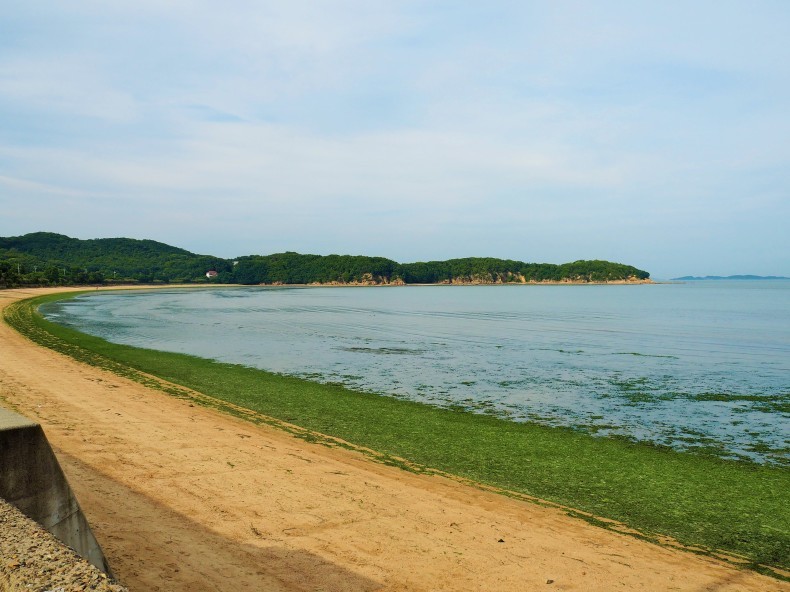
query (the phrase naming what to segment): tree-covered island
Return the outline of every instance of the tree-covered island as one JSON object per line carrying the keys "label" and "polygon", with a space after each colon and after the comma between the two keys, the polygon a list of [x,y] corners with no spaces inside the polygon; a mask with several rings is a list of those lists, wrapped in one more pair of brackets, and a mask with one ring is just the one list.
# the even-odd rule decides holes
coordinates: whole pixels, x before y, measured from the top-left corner
{"label": "tree-covered island", "polygon": [[0,237],[0,287],[137,283],[142,284],[210,283],[287,285],[294,284],[339,285],[463,284],[634,282],[648,282],[651,274],[632,266],[600,260],[585,260],[562,264],[536,263],[479,257],[402,264],[383,257],[340,255],[307,255],[291,252],[268,255],[252,255],[229,259],[197,254],[156,241],[119,238],[81,240],[54,233],[39,232],[16,237]]}

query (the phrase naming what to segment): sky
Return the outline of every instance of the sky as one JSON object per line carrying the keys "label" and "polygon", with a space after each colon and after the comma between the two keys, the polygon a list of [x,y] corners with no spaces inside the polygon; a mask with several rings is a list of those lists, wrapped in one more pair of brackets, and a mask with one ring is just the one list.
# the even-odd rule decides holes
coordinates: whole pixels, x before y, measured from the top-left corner
{"label": "sky", "polygon": [[230,257],[286,251],[375,255],[406,262],[482,256],[551,263],[600,258],[630,264],[660,279],[684,275],[790,275],[790,8],[788,0],[622,0],[618,1],[314,0],[213,2],[202,0],[80,0],[73,2],[6,0],[0,4],[0,237],[47,230],[78,238],[126,237],[157,240],[202,254]]}

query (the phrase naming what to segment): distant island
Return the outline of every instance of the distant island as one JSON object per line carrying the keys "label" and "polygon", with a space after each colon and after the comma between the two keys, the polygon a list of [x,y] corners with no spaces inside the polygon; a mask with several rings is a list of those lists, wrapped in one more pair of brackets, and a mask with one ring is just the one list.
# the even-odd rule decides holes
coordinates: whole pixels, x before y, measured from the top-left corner
{"label": "distant island", "polygon": [[478,257],[402,264],[383,257],[340,255],[309,255],[290,252],[268,255],[250,255],[229,259],[197,254],[156,241],[120,238],[82,240],[54,233],[39,232],[17,237],[0,237],[0,287],[70,285],[217,283],[249,285],[367,285],[448,284],[599,283],[650,283],[650,273],[628,265],[599,260],[581,260],[566,264],[528,263],[520,261]]}
{"label": "distant island", "polygon": [[671,279],[674,281],[685,281],[708,280],[788,280],[790,277],[778,276],[739,275],[732,275],[728,276],[685,276]]}

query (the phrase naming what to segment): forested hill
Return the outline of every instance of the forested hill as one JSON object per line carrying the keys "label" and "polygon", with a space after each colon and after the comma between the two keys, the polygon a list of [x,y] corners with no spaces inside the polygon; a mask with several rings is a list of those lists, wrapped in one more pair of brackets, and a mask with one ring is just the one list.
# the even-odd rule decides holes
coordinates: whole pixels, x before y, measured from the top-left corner
{"label": "forested hill", "polygon": [[197,255],[185,250],[155,241],[120,238],[81,240],[54,233],[39,232],[17,237],[0,238],[0,286],[5,276],[7,285],[16,275],[15,284],[49,285],[96,284],[117,282],[164,283],[191,282],[201,278],[205,280],[205,274],[208,269],[230,269],[230,263],[218,257]]}
{"label": "forested hill", "polygon": [[544,282],[572,282],[643,281],[649,279],[649,273],[631,266],[603,261],[580,261],[560,265],[530,263],[492,258],[470,258],[402,264],[380,257],[303,255],[289,252],[276,255],[240,257],[233,269],[234,282],[244,284],[298,284],[321,283],[394,284],[432,284],[437,283],[472,284]]}
{"label": "forested hill", "polygon": [[[18,237],[0,238],[0,286],[105,284],[120,283],[233,283],[249,285],[266,284],[422,284],[438,283],[469,284],[545,282],[612,282],[649,280],[649,273],[631,266],[604,261],[580,261],[559,265],[487,258],[470,258],[401,264],[387,258],[343,255],[306,255],[290,252],[263,256],[253,255],[230,260],[194,253],[154,241],[123,238],[82,240],[52,233],[41,232]],[[210,279],[206,275],[209,271],[215,272]]]}

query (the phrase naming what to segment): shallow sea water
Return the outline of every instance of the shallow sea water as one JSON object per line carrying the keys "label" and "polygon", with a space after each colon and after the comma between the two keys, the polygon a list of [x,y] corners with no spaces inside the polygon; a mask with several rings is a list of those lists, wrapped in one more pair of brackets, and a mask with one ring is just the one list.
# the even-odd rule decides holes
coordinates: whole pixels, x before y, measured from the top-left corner
{"label": "shallow sea water", "polygon": [[591,432],[770,463],[789,464],[790,436],[790,281],[700,281],[681,284],[618,286],[421,286],[370,288],[232,288],[91,294],[41,308],[47,318],[117,343],[190,354],[424,402],[445,407],[459,407],[512,419],[572,427]]}

